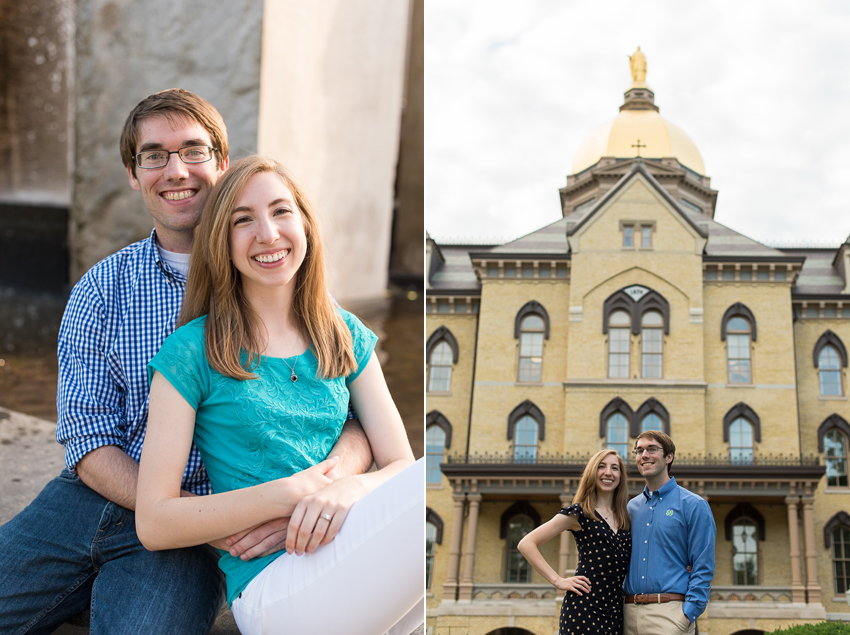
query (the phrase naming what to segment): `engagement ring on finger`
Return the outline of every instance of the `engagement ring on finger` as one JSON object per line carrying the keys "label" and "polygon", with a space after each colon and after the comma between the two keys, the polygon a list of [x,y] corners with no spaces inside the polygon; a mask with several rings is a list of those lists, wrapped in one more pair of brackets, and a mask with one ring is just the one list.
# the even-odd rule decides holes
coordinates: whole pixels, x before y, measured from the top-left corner
{"label": "engagement ring on finger", "polygon": [[331,522],[332,518],[329,514],[325,513],[324,513],[322,514],[321,514],[320,518],[327,520],[329,522]]}

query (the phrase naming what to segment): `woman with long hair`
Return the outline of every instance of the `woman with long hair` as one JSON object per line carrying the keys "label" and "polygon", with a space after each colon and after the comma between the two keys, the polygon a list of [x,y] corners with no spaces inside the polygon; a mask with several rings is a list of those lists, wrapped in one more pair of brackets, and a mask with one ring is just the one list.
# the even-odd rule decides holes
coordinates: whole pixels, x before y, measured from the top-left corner
{"label": "woman with long hair", "polygon": [[[241,633],[409,633],[422,622],[424,506],[424,469],[421,461],[415,463],[400,416],[390,395],[374,352],[377,337],[352,315],[335,306],[326,288],[321,236],[316,214],[302,190],[280,163],[256,155],[233,164],[209,194],[196,234],[181,324],[148,365],[151,384],[148,428],[141,458],[137,500],[137,533],[147,549],[171,549],[213,542],[281,516],[291,516],[284,550],[246,561],[223,551],[219,564],[227,579],[227,598]],[[357,412],[379,469],[370,473],[331,480],[326,474],[337,464],[327,457],[344,424],[349,398]],[[215,494],[181,498],[180,481],[193,439],[200,451]]]}
{"label": "woman with long hair", "polygon": [[[622,585],[628,569],[631,551],[630,521],[627,509],[628,493],[624,462],[614,449],[604,449],[594,454],[585,468],[572,505],[559,511],[555,517],[532,531],[521,540],[518,547],[529,563],[555,587],[566,592],[561,612],[559,631],[560,635],[572,635],[621,634],[623,629],[623,600]],[[563,578],[546,562],[539,550],[540,546],[560,535],[564,531],[571,531],[575,538],[580,558],[574,576]]]}

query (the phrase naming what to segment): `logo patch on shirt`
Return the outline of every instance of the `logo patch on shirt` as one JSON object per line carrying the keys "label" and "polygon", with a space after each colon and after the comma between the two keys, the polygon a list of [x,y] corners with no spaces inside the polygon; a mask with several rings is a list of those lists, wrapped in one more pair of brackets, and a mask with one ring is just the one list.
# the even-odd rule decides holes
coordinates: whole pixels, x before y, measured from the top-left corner
{"label": "logo patch on shirt", "polygon": [[669,516],[673,516],[673,510],[669,510],[669,508],[666,512],[666,515]]}

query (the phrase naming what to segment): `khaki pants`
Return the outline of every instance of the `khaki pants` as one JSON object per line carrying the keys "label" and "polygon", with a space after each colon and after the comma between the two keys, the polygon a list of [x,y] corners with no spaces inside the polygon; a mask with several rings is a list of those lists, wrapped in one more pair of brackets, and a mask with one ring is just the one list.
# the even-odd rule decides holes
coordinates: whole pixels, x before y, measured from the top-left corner
{"label": "khaki pants", "polygon": [[671,635],[688,634],[693,635],[695,631],[695,622],[688,624],[687,619],[682,610],[683,601],[671,601],[666,603],[644,604],[624,604],[624,635]]}

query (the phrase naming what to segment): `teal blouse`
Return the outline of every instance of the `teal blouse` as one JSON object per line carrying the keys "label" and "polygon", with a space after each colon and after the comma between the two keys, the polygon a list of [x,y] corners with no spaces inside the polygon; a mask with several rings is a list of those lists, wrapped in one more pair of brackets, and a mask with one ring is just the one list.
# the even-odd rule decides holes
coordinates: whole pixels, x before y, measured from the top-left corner
{"label": "teal blouse", "polygon": [[[318,363],[312,351],[285,359],[262,356],[259,365],[253,371],[257,379],[241,381],[224,376],[209,366],[205,354],[205,315],[176,330],[166,341],[148,365],[148,380],[152,379],[155,370],[161,373],[196,411],[194,441],[199,450],[214,492],[219,493],[251,486],[292,475],[324,460],[338,438],[346,418],[349,400],[348,386],[367,365],[378,337],[351,314],[339,308],[339,313],[351,331],[357,370],[348,376],[326,380],[317,378]],[[219,565],[226,575],[228,603],[232,602],[254,577],[276,558],[286,555],[284,551],[244,562],[221,550]],[[294,366],[298,382],[292,382],[290,366]]]}

